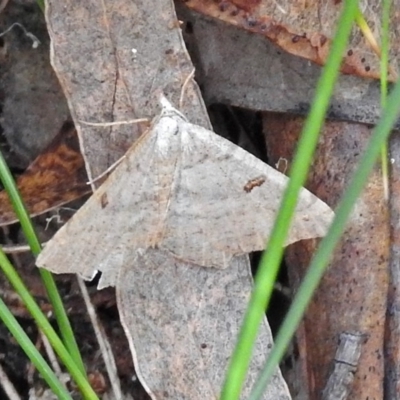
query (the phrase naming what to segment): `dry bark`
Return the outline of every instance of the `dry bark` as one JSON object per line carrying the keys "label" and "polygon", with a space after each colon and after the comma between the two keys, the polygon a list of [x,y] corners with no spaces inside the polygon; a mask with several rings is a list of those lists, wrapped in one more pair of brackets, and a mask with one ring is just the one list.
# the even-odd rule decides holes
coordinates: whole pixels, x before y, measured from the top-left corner
{"label": "dry bark", "polygon": [[[305,356],[301,370],[306,372],[308,384],[308,394],[310,399],[319,399],[328,378],[330,367],[333,361],[338,337],[344,332],[358,332],[368,338],[363,346],[350,397],[351,399],[372,398],[383,399],[383,378],[384,374],[383,351],[386,303],[388,284],[389,232],[388,208],[383,196],[382,180],[380,169],[376,167],[355,206],[344,235],[335,251],[329,266],[309,307],[304,320],[304,336],[300,342],[304,346],[302,352]],[[327,122],[323,130],[307,186],[313,192],[334,208],[344,191],[370,136],[371,129],[364,125],[339,122]],[[267,115],[264,121],[270,162],[277,163],[279,159],[284,158],[290,163],[302,124],[302,119],[276,115]],[[289,247],[286,255],[291,283],[296,288],[305,272],[317,243],[311,241],[304,241]]]}

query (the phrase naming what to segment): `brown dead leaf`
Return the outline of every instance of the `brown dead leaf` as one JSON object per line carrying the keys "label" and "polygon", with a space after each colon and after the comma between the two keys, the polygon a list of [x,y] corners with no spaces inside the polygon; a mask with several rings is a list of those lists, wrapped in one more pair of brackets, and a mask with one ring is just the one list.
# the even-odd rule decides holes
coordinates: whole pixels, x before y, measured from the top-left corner
{"label": "brown dead leaf", "polygon": [[[71,123],[65,123],[63,127],[47,148],[33,162],[23,174],[17,180],[17,185],[30,215],[35,216],[43,213],[79,198],[91,191],[90,187],[87,183],[87,177],[82,156],[79,150],[79,145],[76,131]],[[0,194],[0,226],[7,225],[18,221],[10,202],[7,193],[3,190]]]}
{"label": "brown dead leaf", "polygon": [[[8,33],[1,37],[0,50],[0,99],[1,119],[0,124],[4,135],[13,152],[19,158],[13,157],[13,163],[24,169],[36,158],[53,138],[62,125],[69,117],[68,106],[56,76],[49,63],[49,39],[44,20],[43,13],[35,2],[27,2],[11,1],[0,15],[0,29],[1,33],[14,26]],[[40,45],[33,47],[33,38],[40,41]]]}
{"label": "brown dead leaf", "polygon": [[[234,258],[229,267],[229,274],[226,270],[199,268],[191,264],[180,262],[167,253],[152,248],[144,252],[137,253],[131,258],[132,264],[126,263],[119,272],[117,298],[122,313],[125,329],[131,332],[130,343],[135,349],[139,376],[149,376],[152,399],[197,400],[215,400],[219,398],[219,391],[236,339],[249,295],[247,288],[252,281],[243,265],[248,263],[248,257]],[[246,400],[250,397],[251,382],[254,382],[268,352],[268,338],[270,330],[265,319],[260,328],[245,386],[240,399]],[[261,399],[266,400],[289,400],[290,396],[285,383],[281,378],[280,372],[276,371]]]}
{"label": "brown dead leaf", "polygon": [[[48,0],[46,6],[46,19],[51,40],[51,62],[69,102],[71,114],[76,125],[90,181],[102,174],[127,151],[130,146],[148,127],[147,123],[101,127],[84,125],[80,121],[96,123],[133,120],[139,118],[153,119],[159,112],[158,94],[161,90],[174,104],[179,104],[182,87],[193,72],[193,67],[180,36],[180,29],[170,0],[155,3],[157,8],[149,7],[149,3],[143,0],[132,2],[124,0],[117,0],[112,2],[84,1],[73,1],[68,8],[58,1]],[[210,127],[208,118],[199,96],[198,88],[190,79],[184,91],[182,110],[193,121],[203,126]],[[160,13],[160,19],[154,18],[156,13]],[[83,53],[91,56],[82,57]]]}
{"label": "brown dead leaf", "polygon": [[[103,2],[83,0],[65,3],[53,0],[47,0],[46,5],[46,18],[52,42],[52,64],[58,76],[71,109],[71,113],[76,124],[90,180],[98,176],[123,155],[144,130],[144,126],[132,125],[105,127],[90,127],[79,122],[105,122],[124,121],[145,117],[152,119],[159,111],[157,91],[163,91],[168,99],[182,106],[182,110],[190,120],[198,125],[209,128],[210,123],[197,85],[191,78],[193,67],[184,45],[172,1],[162,0],[151,3],[141,0],[133,2],[122,0]],[[222,343],[225,348],[232,348],[236,338],[238,324],[230,324],[232,317],[238,321],[242,319],[247,296],[239,298],[240,308],[219,308],[219,297],[204,298],[204,302],[212,309],[219,309],[210,322],[210,315],[199,316],[197,323],[200,330],[206,334],[210,350],[209,361],[216,372],[207,371],[215,397],[220,390],[223,377],[222,371],[226,368],[227,358],[221,359],[218,339],[220,327],[226,330],[227,340]],[[157,337],[155,351],[162,347],[166,365],[173,366],[170,361],[173,356],[168,339],[163,334],[164,327],[156,324],[152,333]],[[125,244],[121,241],[111,254],[101,260],[101,264],[125,262],[128,267],[134,254],[124,254]],[[207,286],[228,290],[232,269],[226,268],[226,282],[209,269],[204,269],[203,274],[208,277]],[[146,293],[161,292],[167,287],[174,287],[176,280],[173,274],[166,274],[167,281],[155,279],[142,288]],[[263,399],[275,399],[277,390],[282,398],[289,398],[286,386],[280,375],[280,371],[276,371],[275,379],[276,385],[269,387]],[[245,276],[242,288],[243,293],[251,293],[252,279],[247,257],[238,259],[238,268]],[[249,390],[262,362],[264,350],[258,346],[255,350],[256,357],[251,369],[245,390]],[[127,319],[125,331],[131,343],[131,350],[135,356],[137,346],[141,346],[141,340],[148,341],[149,337],[133,338]],[[160,381],[163,387],[174,387],[174,380],[181,381],[185,377],[179,376],[172,370]],[[139,377],[149,392],[155,384],[155,370]],[[147,365],[155,361],[149,355],[135,361],[137,370],[148,371]],[[174,268],[176,262],[157,249],[152,252],[166,263],[168,268]],[[261,328],[262,344],[268,348],[272,340],[268,326]],[[180,336],[180,330],[188,329],[184,323],[175,325],[169,334]],[[100,202],[106,211],[113,203],[108,193]],[[128,296],[127,287],[121,284],[117,289],[122,297]],[[97,259],[99,248],[85,248],[84,254],[92,253]],[[120,311],[122,318],[129,318],[130,306]],[[190,381],[190,385],[182,390],[192,393],[197,382]],[[124,235],[128,232],[119,232],[113,220],[110,231]],[[76,243],[76,237],[67,237],[70,244]],[[201,376],[200,361],[194,365]],[[124,219],[132,218],[132,212],[128,211]],[[152,179],[156,171],[151,171],[148,179]],[[176,261],[184,270],[185,263]],[[189,375],[197,372],[184,370]],[[124,281],[131,286],[136,282]],[[184,294],[176,292],[177,298]],[[146,314],[137,317],[146,319]],[[156,371],[158,376],[165,371]],[[184,289],[176,286],[176,291]],[[174,315],[164,316],[171,319]]]}
{"label": "brown dead leaf", "polygon": [[[334,363],[334,358],[340,335],[345,332],[355,332],[366,337],[366,341],[362,346],[360,359],[354,377],[354,381],[348,392],[351,399],[383,398],[384,357],[384,341],[386,306],[388,286],[389,230],[388,207],[384,199],[381,171],[377,167],[371,175],[363,193],[357,201],[345,232],[335,251],[329,266],[308,308],[304,321],[303,336],[298,345],[303,345],[304,363],[300,370],[306,371],[306,377],[299,375],[298,380],[303,385],[308,384],[309,390],[306,396],[309,400],[320,399],[321,390],[325,387]],[[345,190],[371,135],[371,128],[361,124],[329,121],[325,123],[307,186],[333,207],[336,206]],[[269,114],[265,119],[265,130],[267,134],[267,146],[271,162],[277,162],[281,158],[291,161],[304,119],[279,115]],[[291,282],[296,289],[304,274],[317,244],[307,241],[289,246],[286,258]]]}
{"label": "brown dead leaf", "polygon": [[[304,2],[260,0],[245,1],[241,0],[181,0],[187,7],[207,15],[221,20],[253,33],[262,35],[288,52],[307,59],[321,65],[325,64],[329,51],[330,44],[334,34],[342,3],[341,1],[331,1],[327,2],[313,1]],[[343,60],[342,69],[343,73],[378,79],[380,75],[379,57],[375,55],[358,28],[354,28],[348,50]],[[391,28],[390,64],[394,74],[390,75],[391,80],[396,80],[400,55],[400,12],[400,0],[395,0],[392,5],[395,12],[391,13]],[[366,20],[373,29],[374,34],[379,38],[381,15],[381,3],[377,4],[375,0],[369,0],[363,3],[363,10]]]}
{"label": "brown dead leaf", "polygon": [[[71,220],[57,232],[38,257],[37,265],[57,273],[77,273],[89,280],[97,269],[102,272],[99,288],[111,285],[116,287],[121,317],[134,350],[136,367],[150,391],[156,398],[193,399],[212,398],[222,384],[221,378],[228,359],[226,353],[233,349],[232,339],[239,326],[235,313],[244,311],[243,299],[247,297],[242,286],[226,282],[237,279],[238,256],[264,248],[274,222],[288,178],[234,144],[210,131],[190,123],[164,99],[164,109],[149,131],[135,143],[115,170]],[[308,191],[301,190],[295,217],[286,243],[324,235],[333,217],[332,210]],[[230,309],[222,304],[222,298],[236,310],[233,317],[228,311],[222,334],[220,325],[216,323],[214,306]],[[266,393],[267,398],[275,399],[277,387],[272,386]],[[254,372],[259,368],[261,360],[257,358],[252,367]],[[209,339],[210,325],[214,326],[213,341]],[[214,269],[226,269],[226,278]],[[228,300],[233,297],[240,300],[234,305]],[[209,274],[198,267],[211,269]],[[214,279],[220,283],[213,285],[209,283]],[[209,310],[203,316],[202,308]],[[246,387],[246,393],[250,386],[248,381]],[[210,352],[216,355],[210,359]]]}
{"label": "brown dead leaf", "polygon": [[[202,88],[205,101],[209,104],[222,103],[255,110],[296,113],[302,115],[307,114],[311,106],[319,77],[321,73],[321,67],[304,59],[285,52],[260,35],[252,35],[245,31],[217,20],[208,18],[178,3],[179,18],[184,22],[185,39],[196,66],[196,78]],[[340,74],[333,95],[330,100],[329,117],[341,120],[376,124],[381,114],[379,81],[367,79],[352,75]]]}

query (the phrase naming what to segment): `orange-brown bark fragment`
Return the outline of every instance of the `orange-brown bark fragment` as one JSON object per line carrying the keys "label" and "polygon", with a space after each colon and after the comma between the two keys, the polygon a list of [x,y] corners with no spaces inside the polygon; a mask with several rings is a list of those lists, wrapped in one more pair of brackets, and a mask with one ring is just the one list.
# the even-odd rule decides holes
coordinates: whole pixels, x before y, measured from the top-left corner
{"label": "orange-brown bark fragment", "polygon": [[[357,202],[343,237],[337,247],[331,262],[309,307],[303,323],[302,352],[305,356],[304,365],[297,370],[306,371],[308,384],[308,399],[319,399],[330,372],[340,332],[358,332],[366,335],[367,341],[363,346],[350,397],[355,399],[376,398],[383,398],[383,382],[384,372],[383,355],[386,300],[388,284],[389,230],[389,221],[387,205],[383,198],[382,180],[379,168],[375,168],[361,196]],[[345,189],[370,136],[370,129],[364,125],[341,122],[327,122],[324,127],[307,186],[311,191],[334,208],[337,204]],[[270,163],[274,164],[281,158],[292,159],[302,123],[301,118],[291,118],[275,115],[268,115],[265,120],[266,137]],[[289,246],[286,256],[291,283],[297,287],[305,273],[316,246],[316,241],[304,241]],[[305,378],[299,375],[298,380]]]}
{"label": "orange-brown bark fragment", "polygon": [[[67,123],[41,155],[38,156],[23,174],[17,180],[17,185],[27,208],[31,216],[38,215],[67,203],[83,196],[91,191],[90,187],[87,183],[87,177],[82,156],[79,149],[79,145],[76,131],[72,125]],[[0,194],[0,226],[11,224],[17,220],[6,192],[2,191]]]}

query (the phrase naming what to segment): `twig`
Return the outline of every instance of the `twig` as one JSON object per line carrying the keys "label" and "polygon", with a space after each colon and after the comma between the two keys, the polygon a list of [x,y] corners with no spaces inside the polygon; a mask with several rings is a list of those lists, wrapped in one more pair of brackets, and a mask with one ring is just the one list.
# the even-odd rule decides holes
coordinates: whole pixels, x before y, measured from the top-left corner
{"label": "twig", "polygon": [[9,379],[1,364],[0,365],[0,384],[2,387],[9,400],[22,400],[11,381]]}
{"label": "twig", "polygon": [[109,378],[113,392],[113,398],[118,399],[122,399],[123,397],[119,379],[117,374],[117,370],[115,360],[111,348],[111,346],[98,320],[96,312],[92,304],[86,287],[82,279],[78,275],[77,279],[88,313],[90,319],[95,332],[96,337],[98,342]]}
{"label": "twig", "polygon": [[322,393],[322,400],[344,400],[348,398],[354,378],[354,374],[357,369],[361,352],[362,345],[367,336],[357,332],[355,333],[347,333],[345,332],[340,335],[339,345],[335,355],[333,370]]}
{"label": "twig", "polygon": [[61,377],[62,373],[62,372],[61,368],[54,351],[47,338],[39,329],[39,334],[47,355],[49,361],[51,365],[53,370],[59,379]]}
{"label": "twig", "polygon": [[8,33],[16,26],[22,29],[25,35],[26,36],[32,40],[32,48],[36,49],[40,44],[41,43],[39,39],[34,35],[31,32],[27,31],[25,27],[21,24],[17,22],[15,22],[8,28],[4,31],[0,33],[0,38]]}
{"label": "twig", "polygon": [[[2,250],[7,254],[15,254],[27,252],[30,252],[31,250],[30,246],[26,244],[23,244],[19,245],[1,245]],[[48,242],[43,242],[42,245],[43,246]]]}

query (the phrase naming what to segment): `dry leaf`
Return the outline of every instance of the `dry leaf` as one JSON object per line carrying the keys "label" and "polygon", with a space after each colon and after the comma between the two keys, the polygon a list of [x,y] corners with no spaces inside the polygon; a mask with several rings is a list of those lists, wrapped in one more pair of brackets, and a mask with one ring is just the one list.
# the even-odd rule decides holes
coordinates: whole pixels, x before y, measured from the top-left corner
{"label": "dry leaf", "polygon": [[[187,53],[171,0],[161,0],[151,3],[141,0],[130,2],[123,0],[100,3],[94,0],[79,0],[67,3],[51,0],[46,0],[46,18],[52,42],[52,64],[59,78],[70,107],[74,121],[105,122],[128,120],[145,117],[153,118],[158,111],[158,101],[153,92],[160,89],[181,108],[192,122],[207,128],[211,126],[197,85],[193,79],[188,79],[194,68]],[[107,128],[78,126],[82,150],[90,177],[95,178],[121,157],[143,131],[138,125],[126,125]],[[239,304],[233,303],[231,308],[218,309],[218,298],[204,298],[210,307],[219,310],[218,321],[199,319],[196,324],[208,334],[208,343],[213,352],[209,353],[210,365],[216,371],[226,370],[226,361],[220,358],[219,353],[224,351],[225,343],[218,342],[219,334],[215,325],[228,326],[234,315],[239,322],[243,318],[246,299],[240,298]],[[280,373],[277,368],[274,381],[263,396],[263,400],[288,399],[290,395]],[[238,270],[247,277],[241,281],[243,292],[250,293],[252,284],[250,267],[246,256],[236,260]],[[267,354],[273,340],[266,322],[260,329],[262,345],[255,348],[255,354]],[[172,355],[167,342],[163,343],[163,327],[155,325],[153,334],[160,338],[159,347],[163,348],[163,358]],[[208,274],[208,286],[221,287],[220,276],[212,273],[214,269],[201,269]],[[142,289],[149,294],[158,285],[166,287],[174,284],[174,278],[171,274],[164,282],[149,282],[152,286]],[[261,363],[251,365],[245,391],[251,388]],[[154,363],[152,359],[143,357],[135,361],[135,368],[144,371],[148,370],[147,363]],[[139,377],[147,391],[151,390],[152,376],[161,371],[151,371],[151,375]],[[162,384],[166,386],[174,386],[173,380],[180,378],[170,368],[170,374]],[[225,345],[231,348],[238,333],[237,324],[230,327],[230,343]],[[67,237],[64,245],[73,249],[77,243],[77,237]],[[85,248],[81,254],[102,252],[103,248]],[[221,387],[220,380],[214,380],[213,393],[218,393]],[[120,309],[122,319],[129,317],[129,309]],[[100,199],[107,209],[110,204],[106,194]],[[167,260],[168,265],[185,265],[171,258]],[[230,267],[224,271],[227,279],[235,273]],[[123,254],[118,254],[118,249],[114,249],[118,267]],[[126,332],[129,339],[136,342],[137,338],[132,339],[128,328]],[[124,259],[128,264],[135,254]],[[187,329],[181,324],[177,324],[176,329]],[[115,221],[111,221],[110,230],[114,229]],[[86,222],[82,221],[81,229],[85,229]],[[178,297],[182,287],[176,287]],[[132,213],[128,211],[127,219],[132,218]],[[111,254],[109,260],[112,268],[113,261]],[[117,237],[120,232],[113,230]],[[92,264],[94,270],[97,266]]]}
{"label": "dry leaf", "polygon": [[[116,275],[123,261],[122,256],[126,250],[156,248],[167,251],[178,259],[206,267],[226,268],[232,257],[263,249],[273,224],[287,181],[285,176],[237,146],[210,131],[186,121],[180,113],[169,105],[165,105],[162,114],[151,129],[130,149],[125,158],[108,179],[79,211],[70,222],[59,231],[38,258],[37,265],[57,272],[76,272],[88,280],[97,268],[103,272],[99,287],[115,285]],[[300,195],[295,217],[286,244],[305,239],[324,236],[333,216],[332,210],[304,188]],[[67,239],[74,238],[74,245]]]}
{"label": "dry leaf", "polygon": [[[78,124],[77,121],[96,122],[122,121],[144,118],[153,119],[159,112],[158,98],[154,94],[157,90],[161,90],[178,105],[183,85],[194,69],[183,42],[178,23],[171,0],[160,0],[150,5],[147,0],[100,2],[93,0],[79,0],[66,4],[56,0],[47,0],[46,5],[46,20],[51,40],[51,62],[67,98],[71,113],[77,128],[82,151],[90,181],[94,179],[125,154],[134,141],[138,139],[147,128],[147,124],[122,125],[102,128]],[[196,84],[190,79],[184,93],[183,110],[194,122],[210,128],[207,114]]]}
{"label": "dry leaf", "polygon": [[[1,37],[0,50],[0,74],[1,88],[0,101],[2,134],[6,137],[8,143],[21,160],[24,169],[34,160],[54,137],[58,129],[69,116],[68,106],[59,84],[49,62],[49,39],[44,22],[43,13],[34,2],[17,2],[11,1],[1,14],[0,23],[0,32],[4,32],[16,22],[21,25],[16,26],[9,32]],[[33,47],[32,37],[26,36],[24,29],[30,35],[37,37],[41,44],[37,47]]]}
{"label": "dry leaf", "polygon": [[[297,381],[303,386],[308,383],[307,399],[319,400],[331,372],[339,336],[344,332],[358,332],[369,338],[363,346],[357,370],[354,374],[354,381],[349,389],[350,399],[383,398],[383,380],[385,368],[383,355],[384,349],[385,318],[387,307],[389,243],[390,239],[388,205],[384,198],[382,175],[378,163],[370,176],[367,184],[355,204],[344,234],[331,257],[330,264],[314,294],[302,323],[304,329],[303,348],[298,350],[304,357]],[[309,175],[308,186],[333,207],[338,204],[371,137],[372,128],[361,124],[333,121],[327,121],[321,131],[321,136],[314,162]],[[264,119],[269,159],[275,163],[282,157],[290,161],[295,150],[304,121],[300,118],[286,115],[270,114]],[[295,244],[286,250],[286,263],[290,282],[297,288],[307,270],[315,249],[314,243],[304,241]]]}
{"label": "dry leaf", "polygon": [[[321,73],[321,67],[302,58],[286,53],[259,35],[250,35],[245,31],[215,19],[206,18],[201,14],[194,12],[181,5],[178,9],[178,15],[185,23],[184,33],[188,48],[196,66],[196,79],[200,86],[205,100],[207,104],[222,103],[255,110],[298,113],[303,115],[308,113],[311,106],[319,77]],[[330,100],[329,117],[337,119],[363,122],[373,124],[379,120],[381,114],[380,97],[380,86],[378,81],[362,78],[352,75],[340,74],[334,93]]]}
{"label": "dry leaf", "polygon": [[[249,293],[248,288],[250,279],[247,268],[241,269],[242,262],[236,256],[264,247],[287,181],[286,177],[230,142],[201,127],[191,124],[176,110],[166,103],[163,111],[150,130],[133,146],[117,168],[81,209],[55,236],[38,258],[37,264],[58,272],[76,272],[89,279],[96,268],[103,272],[99,286],[116,285],[120,315],[129,340],[138,376],[153,399],[217,399],[229,358],[233,349]],[[331,209],[303,188],[289,242],[324,235],[333,215]],[[266,357],[268,340],[264,328],[257,344],[251,370],[242,398],[246,398],[256,374]],[[279,375],[275,375],[266,395],[268,399],[288,398],[286,388]],[[221,270],[229,264],[232,269],[231,274]],[[198,268],[198,265],[219,268]]]}
{"label": "dry leaf", "polygon": [[[320,65],[324,65],[328,57],[331,40],[334,34],[338,18],[342,5],[341,1],[322,2],[316,1],[303,2],[282,0],[278,1],[262,0],[247,1],[241,0],[182,0],[187,7],[239,27],[248,31],[262,35],[291,54],[303,57]],[[380,64],[379,57],[372,50],[360,30],[355,27],[341,68],[343,73],[359,75],[365,77],[378,79],[380,75]],[[399,51],[398,40],[400,36],[399,25],[399,12],[392,12],[391,17],[390,36],[391,34],[390,61],[393,72],[389,78],[396,81],[399,59]],[[362,6],[362,10],[375,35],[379,38],[381,15],[381,4],[373,0],[365,0]],[[393,9],[399,9],[399,1],[395,0],[392,5]]]}
{"label": "dry leaf", "polygon": [[[35,216],[43,213],[79,198],[91,191],[87,181],[84,163],[79,147],[76,131],[72,125],[67,123],[63,127],[58,134],[46,149],[33,162],[24,173],[17,180],[17,185],[30,215]],[[7,225],[18,221],[6,192],[2,191],[0,194],[0,226]]]}
{"label": "dry leaf", "polygon": [[[248,288],[253,282],[243,265],[247,265],[245,257],[236,258],[230,263],[229,271],[210,268],[203,268],[179,262],[165,252],[150,249],[144,252],[140,251],[131,253],[124,258],[124,265],[120,270],[117,285],[117,299],[125,331],[129,332],[128,336],[135,361],[136,372],[153,399],[193,400],[218,399],[230,357],[234,348],[248,299],[249,293]],[[252,385],[261,369],[269,350],[268,346],[270,330],[264,319],[255,347],[247,381],[240,399],[248,400]],[[275,373],[262,399],[285,400],[291,399],[286,386],[279,373]]]}

